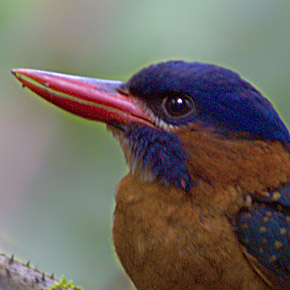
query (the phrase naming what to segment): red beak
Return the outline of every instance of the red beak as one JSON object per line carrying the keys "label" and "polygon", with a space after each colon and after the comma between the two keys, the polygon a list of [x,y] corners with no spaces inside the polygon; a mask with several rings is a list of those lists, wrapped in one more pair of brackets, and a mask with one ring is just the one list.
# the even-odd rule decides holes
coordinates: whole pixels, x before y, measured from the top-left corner
{"label": "red beak", "polygon": [[125,124],[133,122],[142,123],[151,126],[153,126],[149,116],[138,102],[131,96],[122,92],[121,87],[124,82],[116,81],[101,80],[90,78],[63,74],[29,69],[15,69],[11,71],[15,76],[23,85],[48,101],[69,112],[88,119],[100,121],[109,124],[114,124],[118,123]]}

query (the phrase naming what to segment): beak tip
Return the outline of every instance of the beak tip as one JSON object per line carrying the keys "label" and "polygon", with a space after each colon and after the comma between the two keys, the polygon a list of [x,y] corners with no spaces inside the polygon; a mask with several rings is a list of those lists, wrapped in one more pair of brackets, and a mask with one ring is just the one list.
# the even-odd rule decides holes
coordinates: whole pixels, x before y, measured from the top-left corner
{"label": "beak tip", "polygon": [[27,87],[22,83],[21,72],[20,73],[21,69],[11,69],[11,71],[12,75],[16,77],[22,84],[22,88],[23,88]]}
{"label": "beak tip", "polygon": [[25,69],[19,68],[15,68],[17,69],[11,69],[11,73],[16,77],[18,78],[19,77],[22,75],[26,75],[28,73],[32,74],[31,73],[32,70]]}
{"label": "beak tip", "polygon": [[23,70],[18,68],[16,69],[11,69],[11,71],[12,75],[16,77],[17,78],[19,78],[21,74],[21,73]]}

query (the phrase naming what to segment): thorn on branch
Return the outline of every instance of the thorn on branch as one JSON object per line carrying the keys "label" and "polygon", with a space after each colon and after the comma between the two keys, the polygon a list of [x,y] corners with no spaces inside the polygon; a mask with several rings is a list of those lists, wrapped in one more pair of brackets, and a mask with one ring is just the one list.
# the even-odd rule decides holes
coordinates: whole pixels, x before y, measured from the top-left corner
{"label": "thorn on branch", "polygon": [[16,255],[13,255],[15,254],[11,255],[10,259],[9,257],[9,263],[8,261],[9,265],[13,264],[14,260],[14,256]]}

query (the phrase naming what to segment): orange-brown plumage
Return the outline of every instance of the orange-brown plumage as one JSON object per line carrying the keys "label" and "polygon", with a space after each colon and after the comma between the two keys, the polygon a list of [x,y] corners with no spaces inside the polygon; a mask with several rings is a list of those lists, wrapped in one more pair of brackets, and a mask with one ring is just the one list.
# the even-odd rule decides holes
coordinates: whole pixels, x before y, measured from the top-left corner
{"label": "orange-brown plumage", "polygon": [[129,174],[122,180],[117,189],[115,214],[113,231],[114,243],[119,257],[127,272],[134,282],[139,290],[215,289],[271,289],[260,274],[256,271],[243,254],[243,249],[237,240],[233,226],[230,221],[245,202],[246,193],[258,193],[266,191],[272,187],[276,188],[290,181],[290,153],[277,142],[268,142],[241,140],[229,140],[220,138],[211,133],[207,133],[200,131],[191,132],[185,129],[179,132],[181,138],[190,149],[189,164],[193,177],[197,171],[199,176],[207,176],[207,181],[200,180],[191,190],[190,195],[185,195],[181,190],[177,191],[174,187],[169,188],[161,185],[157,182],[151,183],[142,182],[136,176]]}
{"label": "orange-brown plumage", "polygon": [[20,69],[13,72],[22,83],[47,100],[68,111],[86,118],[105,122],[121,144],[130,172],[120,183],[117,190],[113,230],[114,245],[122,264],[138,290],[249,290],[290,289],[290,136],[288,130],[271,104],[256,89],[234,72],[217,66],[192,62],[172,61],[151,66],[142,70],[125,83],[99,80],[40,71]]}

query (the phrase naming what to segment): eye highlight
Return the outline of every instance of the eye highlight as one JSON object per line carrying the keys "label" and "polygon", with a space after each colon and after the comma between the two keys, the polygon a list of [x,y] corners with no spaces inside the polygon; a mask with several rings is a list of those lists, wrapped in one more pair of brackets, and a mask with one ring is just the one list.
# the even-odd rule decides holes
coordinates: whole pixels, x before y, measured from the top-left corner
{"label": "eye highlight", "polygon": [[170,116],[171,117],[181,117],[187,115],[193,111],[195,107],[192,99],[185,95],[181,96],[180,95],[177,95],[173,96],[165,97],[162,102],[163,108],[166,114]]}

